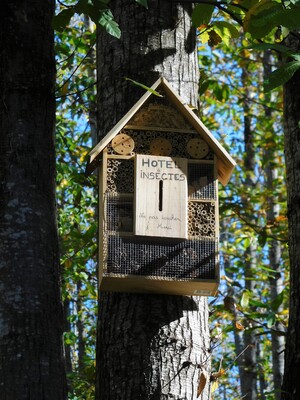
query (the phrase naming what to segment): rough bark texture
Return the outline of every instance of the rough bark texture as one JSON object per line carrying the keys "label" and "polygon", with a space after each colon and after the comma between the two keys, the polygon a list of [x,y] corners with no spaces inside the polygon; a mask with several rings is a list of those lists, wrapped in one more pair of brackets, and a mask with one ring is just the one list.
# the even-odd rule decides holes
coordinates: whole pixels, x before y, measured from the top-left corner
{"label": "rough bark texture", "polygon": [[[285,368],[282,391],[282,399],[287,400],[298,400],[300,397],[300,294],[300,132],[299,121],[300,99],[300,72],[299,70],[285,86],[284,91],[285,132],[285,151],[287,178],[288,204],[289,238],[290,272],[290,312],[289,325],[286,344],[285,363]],[[299,51],[300,47],[299,39],[292,35],[290,35],[287,43],[293,51]]]}
{"label": "rough bark texture", "polygon": [[55,108],[54,92],[55,70],[51,19],[54,12],[54,0],[46,0],[16,1],[9,0],[1,2],[0,11],[0,94],[1,149],[0,168],[1,183],[0,230],[0,393],[1,400],[40,400],[44,399],[57,400],[65,398],[65,385],[62,340],[61,308],[59,287],[58,262],[58,245],[55,215],[55,173],[54,130]]}
{"label": "rough bark texture", "polygon": [[[197,388],[199,372],[209,369],[209,360],[208,315],[206,298],[192,298],[175,296],[100,293],[97,353],[97,399],[122,399],[127,400],[166,399],[189,400],[197,398]],[[122,39],[119,41],[104,34],[100,34],[98,44],[98,107],[99,113],[98,128],[100,136],[105,134],[130,108],[145,92],[123,78],[129,77],[150,87],[162,74],[179,93],[186,103],[197,104],[198,67],[195,49],[195,31],[190,28],[189,5],[186,9],[167,1],[149,1],[149,11],[128,0],[114,2],[114,14],[122,28]],[[200,399],[208,399],[208,383]]]}
{"label": "rough bark texture", "polygon": [[[114,15],[121,25],[122,37],[120,41],[104,33],[100,34],[98,42],[98,108],[98,131],[101,136],[106,134],[111,127],[119,120],[144,93],[142,89],[125,80],[125,77],[131,78],[148,86],[152,85],[160,76],[164,76],[187,104],[198,105],[198,87],[199,75],[195,50],[196,40],[195,29],[191,28],[189,13],[173,3],[168,1],[149,1],[149,11],[129,1],[117,1],[114,7]],[[187,11],[191,6],[186,6]]]}

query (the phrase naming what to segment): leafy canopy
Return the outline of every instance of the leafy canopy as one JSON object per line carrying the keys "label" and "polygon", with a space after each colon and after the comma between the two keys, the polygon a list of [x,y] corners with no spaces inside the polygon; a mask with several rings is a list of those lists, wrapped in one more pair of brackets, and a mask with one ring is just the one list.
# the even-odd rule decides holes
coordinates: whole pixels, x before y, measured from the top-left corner
{"label": "leafy canopy", "polygon": [[286,61],[283,66],[272,72],[264,83],[265,91],[269,91],[287,82],[300,67],[300,53],[292,52],[282,44],[289,33],[299,36],[300,26],[300,0],[285,1],[267,0],[218,1],[210,0],[199,0],[193,12],[192,19],[193,25],[199,29],[201,41],[212,46],[216,45],[222,41],[229,46],[229,38],[238,38],[242,29],[251,44],[247,47],[256,50],[263,50],[270,49],[285,56]]}
{"label": "leafy canopy", "polygon": [[[57,32],[63,31],[70,21],[74,14],[81,14],[88,15],[91,19],[96,25],[98,27],[105,29],[107,33],[117,38],[121,38],[121,31],[118,24],[114,19],[113,15],[109,7],[110,0],[78,0],[77,4],[71,5],[63,4],[65,8],[56,15],[53,20],[53,27]],[[147,0],[134,0],[139,4],[148,9]]]}

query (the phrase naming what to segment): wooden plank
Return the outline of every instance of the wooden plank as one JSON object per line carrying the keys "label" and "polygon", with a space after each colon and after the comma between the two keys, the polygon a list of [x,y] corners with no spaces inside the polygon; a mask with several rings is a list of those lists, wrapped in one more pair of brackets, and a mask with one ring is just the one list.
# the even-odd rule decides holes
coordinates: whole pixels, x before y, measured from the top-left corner
{"label": "wooden plank", "polygon": [[140,131],[151,131],[164,132],[173,133],[192,134],[196,134],[198,133],[197,130],[193,129],[188,129],[170,128],[160,127],[146,126],[128,125],[130,124],[126,125],[125,125],[124,129]]}
{"label": "wooden plank", "polygon": [[104,275],[100,283],[100,290],[103,291],[144,293],[152,294],[156,293],[172,295],[205,296],[215,296],[218,290],[219,280],[204,280],[180,281],[157,279],[152,279],[149,277],[127,276],[110,276]]}
{"label": "wooden plank", "polygon": [[137,155],[135,166],[135,227],[134,231],[136,235],[159,237],[187,238],[187,160],[182,158],[142,155]]}
{"label": "wooden plank", "polygon": [[106,256],[105,251],[107,244],[105,241],[104,233],[105,227],[105,217],[104,208],[105,204],[104,199],[104,194],[106,190],[107,182],[107,151],[103,151],[103,161],[99,170],[98,179],[99,177],[99,186],[98,209],[98,253],[99,275],[99,282],[101,282],[103,274],[103,268],[105,261]]}
{"label": "wooden plank", "polygon": [[106,157],[109,159],[115,159],[126,160],[130,160],[134,158],[136,156],[132,155],[118,155],[110,154]]}

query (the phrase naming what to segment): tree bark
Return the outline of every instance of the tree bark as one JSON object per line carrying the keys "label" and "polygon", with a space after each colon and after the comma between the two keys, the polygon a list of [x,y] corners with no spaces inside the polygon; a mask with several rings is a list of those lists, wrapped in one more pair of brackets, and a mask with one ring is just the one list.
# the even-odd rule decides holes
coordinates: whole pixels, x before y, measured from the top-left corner
{"label": "tree bark", "polygon": [[[97,399],[135,399],[175,399],[187,400],[196,399],[199,374],[209,370],[209,345],[207,298],[199,297],[190,297],[117,293],[100,293],[97,346]],[[148,11],[130,0],[120,0],[113,3],[113,12],[121,27],[123,37],[119,41],[100,32],[98,43],[98,129],[101,136],[105,135],[145,92],[123,78],[129,77],[150,87],[162,74],[187,103],[197,105],[198,71],[197,57],[195,49],[195,31],[191,27],[190,17],[191,5],[181,6],[171,2],[151,0]],[[208,383],[199,399],[208,399]]]}
{"label": "tree bark", "polygon": [[[300,324],[300,133],[299,120],[300,98],[300,71],[298,70],[289,82],[284,86],[284,105],[285,135],[285,150],[287,181],[288,209],[289,235],[290,278],[290,310],[289,325],[286,342],[285,367],[282,390],[282,399],[287,400],[295,400],[300,398]],[[300,42],[297,36],[290,34],[286,43],[293,51],[299,51],[300,47]]]}
{"label": "tree bark", "polygon": [[1,148],[0,171],[1,177],[0,238],[0,267],[1,273],[0,296],[0,400],[17,400],[65,399],[66,393],[62,338],[62,311],[59,286],[59,268],[55,200],[55,163],[54,140],[55,104],[54,93],[55,72],[54,55],[54,40],[51,20],[54,13],[54,0],[38,1],[17,1],[8,0],[0,4],[0,34],[1,41],[0,68],[0,90]]}

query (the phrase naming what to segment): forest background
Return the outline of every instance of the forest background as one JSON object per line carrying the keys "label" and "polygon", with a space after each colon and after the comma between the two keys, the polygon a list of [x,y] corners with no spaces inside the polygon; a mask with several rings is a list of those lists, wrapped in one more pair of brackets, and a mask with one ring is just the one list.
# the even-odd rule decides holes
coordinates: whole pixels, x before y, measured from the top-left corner
{"label": "forest background", "polygon": [[[251,379],[254,384],[250,399],[280,399],[284,371],[283,366],[285,339],[288,317],[289,273],[286,179],[285,175],[282,87],[299,69],[299,55],[286,46],[284,40],[289,32],[298,29],[299,8],[296,2],[286,2],[279,12],[277,2],[248,1],[234,4],[223,2],[206,2],[196,5],[192,19],[197,32],[200,75],[199,90],[199,104],[192,104],[200,118],[227,149],[238,164],[229,184],[224,188],[220,187],[221,238],[221,258],[222,278],[218,297],[210,299],[211,346],[213,367],[211,392],[214,399],[240,399],[243,380]],[[81,0],[77,4],[71,1],[57,2],[57,16],[54,20],[57,76],[56,89],[56,118],[57,194],[64,317],[64,337],[69,393],[69,400],[94,399],[96,366],[95,357],[97,302],[97,274],[96,253],[97,210],[96,174],[87,178],[84,174],[87,154],[97,139],[96,112],[96,67],[95,48],[97,37],[96,26],[119,39],[122,33],[109,10],[99,18],[99,11],[94,2]],[[147,7],[147,0],[138,0],[139,7]],[[135,79],[130,76],[123,79]]]}

